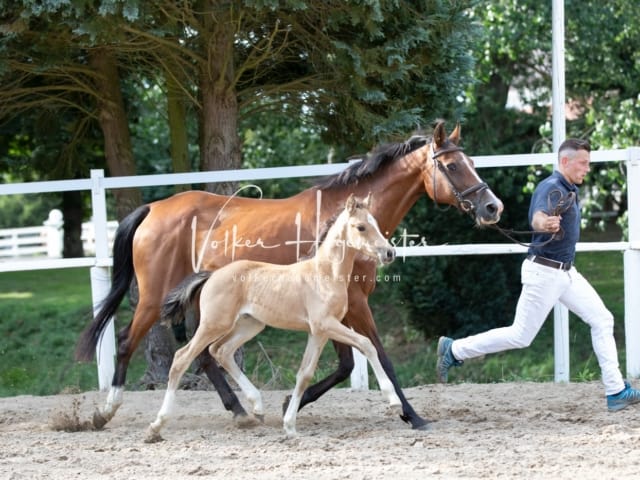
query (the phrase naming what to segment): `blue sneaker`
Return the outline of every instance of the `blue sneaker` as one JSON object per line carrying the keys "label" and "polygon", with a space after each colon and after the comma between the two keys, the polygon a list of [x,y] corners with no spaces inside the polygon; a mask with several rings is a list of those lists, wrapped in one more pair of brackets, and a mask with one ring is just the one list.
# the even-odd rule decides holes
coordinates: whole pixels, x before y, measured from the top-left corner
{"label": "blue sneaker", "polygon": [[632,388],[628,381],[624,381],[625,387],[621,392],[611,395],[607,395],[607,404],[609,411],[617,411],[623,409],[632,404],[640,403],[640,391]]}
{"label": "blue sneaker", "polygon": [[453,366],[460,366],[464,362],[456,359],[455,358],[452,353],[452,347],[453,339],[443,336],[439,338],[437,350],[437,358],[436,371],[438,379],[441,383],[447,383],[448,379],[448,370]]}

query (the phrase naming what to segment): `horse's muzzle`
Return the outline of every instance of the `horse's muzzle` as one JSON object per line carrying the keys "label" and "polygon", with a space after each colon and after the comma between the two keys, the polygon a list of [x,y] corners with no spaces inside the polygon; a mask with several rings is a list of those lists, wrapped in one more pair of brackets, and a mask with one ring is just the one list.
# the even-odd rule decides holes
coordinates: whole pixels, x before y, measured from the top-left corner
{"label": "horse's muzzle", "polygon": [[474,211],[476,224],[480,226],[494,224],[498,222],[504,209],[504,206],[501,200],[490,190],[486,189]]}
{"label": "horse's muzzle", "polygon": [[386,265],[392,263],[395,259],[396,254],[394,248],[385,248],[387,249],[382,249],[379,253],[379,259],[381,264]]}

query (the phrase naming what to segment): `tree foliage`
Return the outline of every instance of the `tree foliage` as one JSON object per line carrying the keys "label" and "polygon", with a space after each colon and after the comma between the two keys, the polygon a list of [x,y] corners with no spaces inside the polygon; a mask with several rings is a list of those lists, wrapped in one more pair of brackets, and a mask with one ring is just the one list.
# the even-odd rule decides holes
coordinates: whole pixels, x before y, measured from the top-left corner
{"label": "tree foliage", "polygon": [[[72,111],[83,124],[107,120],[118,112],[100,113],[100,109],[118,102],[106,96],[117,77],[104,78],[108,71],[95,70],[106,56],[114,56],[122,83],[132,76],[177,95],[198,113],[200,163],[203,168],[226,168],[240,166],[239,122],[260,112],[306,112],[327,144],[339,149],[346,146],[367,148],[385,136],[400,135],[462,107],[456,99],[468,81],[472,65],[468,49],[476,30],[466,14],[467,2],[407,2],[372,0],[354,2],[296,1],[191,2],[102,0],[98,2],[36,2],[25,0],[0,5],[1,28],[5,34],[0,42],[0,71],[4,87],[0,93],[3,108],[0,121],[34,110]],[[128,162],[124,127],[101,125],[117,137],[106,141],[103,149],[109,157],[109,141],[121,145],[119,159]],[[187,122],[179,116],[170,123],[170,132]],[[122,171],[117,164],[111,164],[112,175]],[[135,104],[135,97],[125,98],[128,106]]]}

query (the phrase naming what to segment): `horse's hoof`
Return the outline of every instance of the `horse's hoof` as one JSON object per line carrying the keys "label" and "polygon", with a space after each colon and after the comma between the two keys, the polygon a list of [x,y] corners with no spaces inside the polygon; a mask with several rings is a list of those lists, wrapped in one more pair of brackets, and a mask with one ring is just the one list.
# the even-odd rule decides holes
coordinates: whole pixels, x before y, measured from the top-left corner
{"label": "horse's hoof", "polygon": [[422,422],[416,422],[412,425],[412,429],[414,430],[427,431],[431,429],[430,423],[432,422],[428,421],[422,420]]}
{"label": "horse's hoof", "polygon": [[146,436],[144,440],[145,443],[157,443],[163,441],[164,441],[159,432],[156,431],[151,428],[148,428]]}
{"label": "horse's hoof", "polygon": [[101,430],[107,422],[108,424],[108,419],[103,416],[98,409],[94,412],[93,419],[93,425],[96,430]]}
{"label": "horse's hoof", "polygon": [[254,417],[262,424],[264,424],[265,416],[264,414],[254,414]]}
{"label": "horse's hoof", "polygon": [[405,423],[410,423],[413,430],[430,430],[430,425],[432,421],[422,418],[418,416],[414,417],[413,418],[403,414],[401,414],[400,417]]}

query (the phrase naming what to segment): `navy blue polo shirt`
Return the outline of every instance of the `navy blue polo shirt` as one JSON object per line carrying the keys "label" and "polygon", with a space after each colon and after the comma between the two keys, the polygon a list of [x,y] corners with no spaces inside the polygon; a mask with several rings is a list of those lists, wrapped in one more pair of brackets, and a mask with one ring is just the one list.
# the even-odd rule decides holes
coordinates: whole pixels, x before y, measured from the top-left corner
{"label": "navy blue polo shirt", "polygon": [[560,199],[565,198],[571,192],[575,192],[575,201],[567,211],[561,214],[561,230],[564,234],[560,233],[551,241],[542,246],[535,246],[549,240],[551,233],[536,233],[532,235],[532,243],[527,253],[544,257],[561,262],[574,262],[575,248],[580,236],[581,211],[578,201],[578,187],[568,182],[560,172],[556,170],[551,175],[539,183],[533,193],[528,214],[530,226],[535,212],[540,211],[552,215]]}

